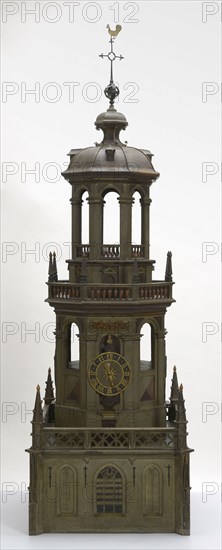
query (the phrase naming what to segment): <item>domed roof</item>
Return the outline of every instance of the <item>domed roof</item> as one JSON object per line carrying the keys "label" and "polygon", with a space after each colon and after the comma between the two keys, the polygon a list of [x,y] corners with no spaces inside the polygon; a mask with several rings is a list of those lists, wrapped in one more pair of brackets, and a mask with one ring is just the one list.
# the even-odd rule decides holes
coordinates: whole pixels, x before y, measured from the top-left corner
{"label": "domed roof", "polygon": [[128,123],[125,116],[121,113],[117,112],[115,108],[110,106],[107,111],[100,114],[97,117],[95,124],[97,128],[102,128],[108,124],[112,124],[113,125],[115,124],[119,126],[123,126],[124,130]]}
{"label": "domed roof", "polygon": [[119,138],[119,133],[127,127],[128,123],[125,116],[121,113],[117,112],[113,106],[110,106],[106,112],[99,114],[94,124],[98,130],[102,128],[104,135],[101,143],[95,143],[94,146],[81,149],[74,149],[70,151],[70,163],[68,169],[62,173],[65,179],[76,183],[84,180],[97,181],[102,177],[103,181],[109,179],[114,176],[114,172],[118,174],[118,180],[133,182],[134,181],[147,183],[156,180],[160,174],[154,170],[152,163],[152,153],[148,150],[128,146],[126,143],[122,143]]}

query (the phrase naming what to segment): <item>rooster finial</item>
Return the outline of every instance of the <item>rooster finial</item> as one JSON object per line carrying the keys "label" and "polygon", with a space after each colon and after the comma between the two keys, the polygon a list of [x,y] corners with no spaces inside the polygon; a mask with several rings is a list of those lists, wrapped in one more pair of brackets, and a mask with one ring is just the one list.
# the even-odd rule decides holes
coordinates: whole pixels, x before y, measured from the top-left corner
{"label": "rooster finial", "polygon": [[109,33],[112,38],[116,38],[120,31],[121,31],[122,27],[122,26],[118,24],[117,23],[116,28],[115,30],[111,30],[109,24],[107,24],[108,33]]}

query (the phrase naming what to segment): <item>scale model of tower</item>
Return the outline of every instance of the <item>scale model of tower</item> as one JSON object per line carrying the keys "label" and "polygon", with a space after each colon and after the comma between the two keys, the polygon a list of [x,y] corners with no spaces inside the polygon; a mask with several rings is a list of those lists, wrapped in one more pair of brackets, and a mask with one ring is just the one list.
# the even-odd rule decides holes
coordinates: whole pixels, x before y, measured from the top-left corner
{"label": "scale model of tower", "polygon": [[[54,308],[56,317],[55,381],[56,398],[49,368],[43,408],[38,385],[32,421],[32,445],[30,449],[29,530],[31,536],[46,532],[144,532],[175,532],[182,535],[190,534],[190,503],[189,458],[191,450],[187,445],[187,424],[182,385],[178,386],[176,366],[173,371],[170,401],[165,398],[166,370],[165,331],[165,314],[172,301],[172,270],[171,251],[167,255],[165,279],[153,280],[154,260],[150,259],[150,186],[159,176],[152,163],[151,151],[131,147],[120,141],[120,131],[127,129],[126,117],[114,108],[114,101],[119,91],[113,80],[113,63],[118,56],[113,51],[114,37],[111,33],[111,50],[107,56],[111,63],[110,83],[104,91],[110,102],[109,108],[98,116],[95,123],[96,129],[103,132],[102,141],[91,147],[70,150],[70,165],[62,175],[71,184],[72,230],[72,257],[68,260],[69,280],[58,280],[55,254],[50,254],[47,302]],[[120,217],[119,243],[105,244],[103,238],[104,207],[106,195],[114,191],[118,197]],[[140,194],[141,216],[141,243],[132,244],[132,210],[135,191]],[[88,193],[89,215],[89,242],[82,243],[82,195]],[[149,325],[151,356],[146,360],[141,360],[141,342],[145,325]],[[71,357],[73,326],[78,327],[77,345],[79,352],[78,359]]]}

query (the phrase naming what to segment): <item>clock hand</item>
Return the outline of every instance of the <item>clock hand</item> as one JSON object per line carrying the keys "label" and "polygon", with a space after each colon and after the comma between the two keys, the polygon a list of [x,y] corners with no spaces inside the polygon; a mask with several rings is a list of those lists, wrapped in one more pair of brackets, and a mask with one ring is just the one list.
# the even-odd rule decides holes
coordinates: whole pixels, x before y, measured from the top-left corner
{"label": "clock hand", "polygon": [[112,373],[110,373],[109,375],[108,373],[108,378],[110,382],[111,387],[112,387],[114,386],[114,382],[112,380]]}
{"label": "clock hand", "polygon": [[105,370],[107,378],[109,379],[111,387],[115,386],[114,385],[114,384],[113,380],[112,380],[114,376],[113,377],[113,372],[112,372],[110,363],[106,363],[108,364],[104,365]]}

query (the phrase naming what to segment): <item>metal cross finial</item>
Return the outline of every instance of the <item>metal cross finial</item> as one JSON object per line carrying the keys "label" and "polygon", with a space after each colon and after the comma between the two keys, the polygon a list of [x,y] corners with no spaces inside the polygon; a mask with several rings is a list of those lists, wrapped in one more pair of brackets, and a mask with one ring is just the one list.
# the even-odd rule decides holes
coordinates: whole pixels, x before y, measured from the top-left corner
{"label": "metal cross finial", "polygon": [[119,89],[115,84],[113,78],[113,62],[117,59],[121,60],[125,58],[121,55],[116,55],[114,51],[113,52],[113,47],[114,39],[120,31],[122,27],[120,25],[116,25],[116,30],[112,31],[109,26],[110,25],[107,25],[108,31],[111,37],[109,43],[110,41],[111,47],[111,51],[107,54],[101,54],[98,56],[102,58],[106,57],[108,58],[111,64],[110,69],[110,81],[109,85],[105,88],[104,93],[107,98],[109,98],[111,107],[114,103],[115,98],[119,95]]}

